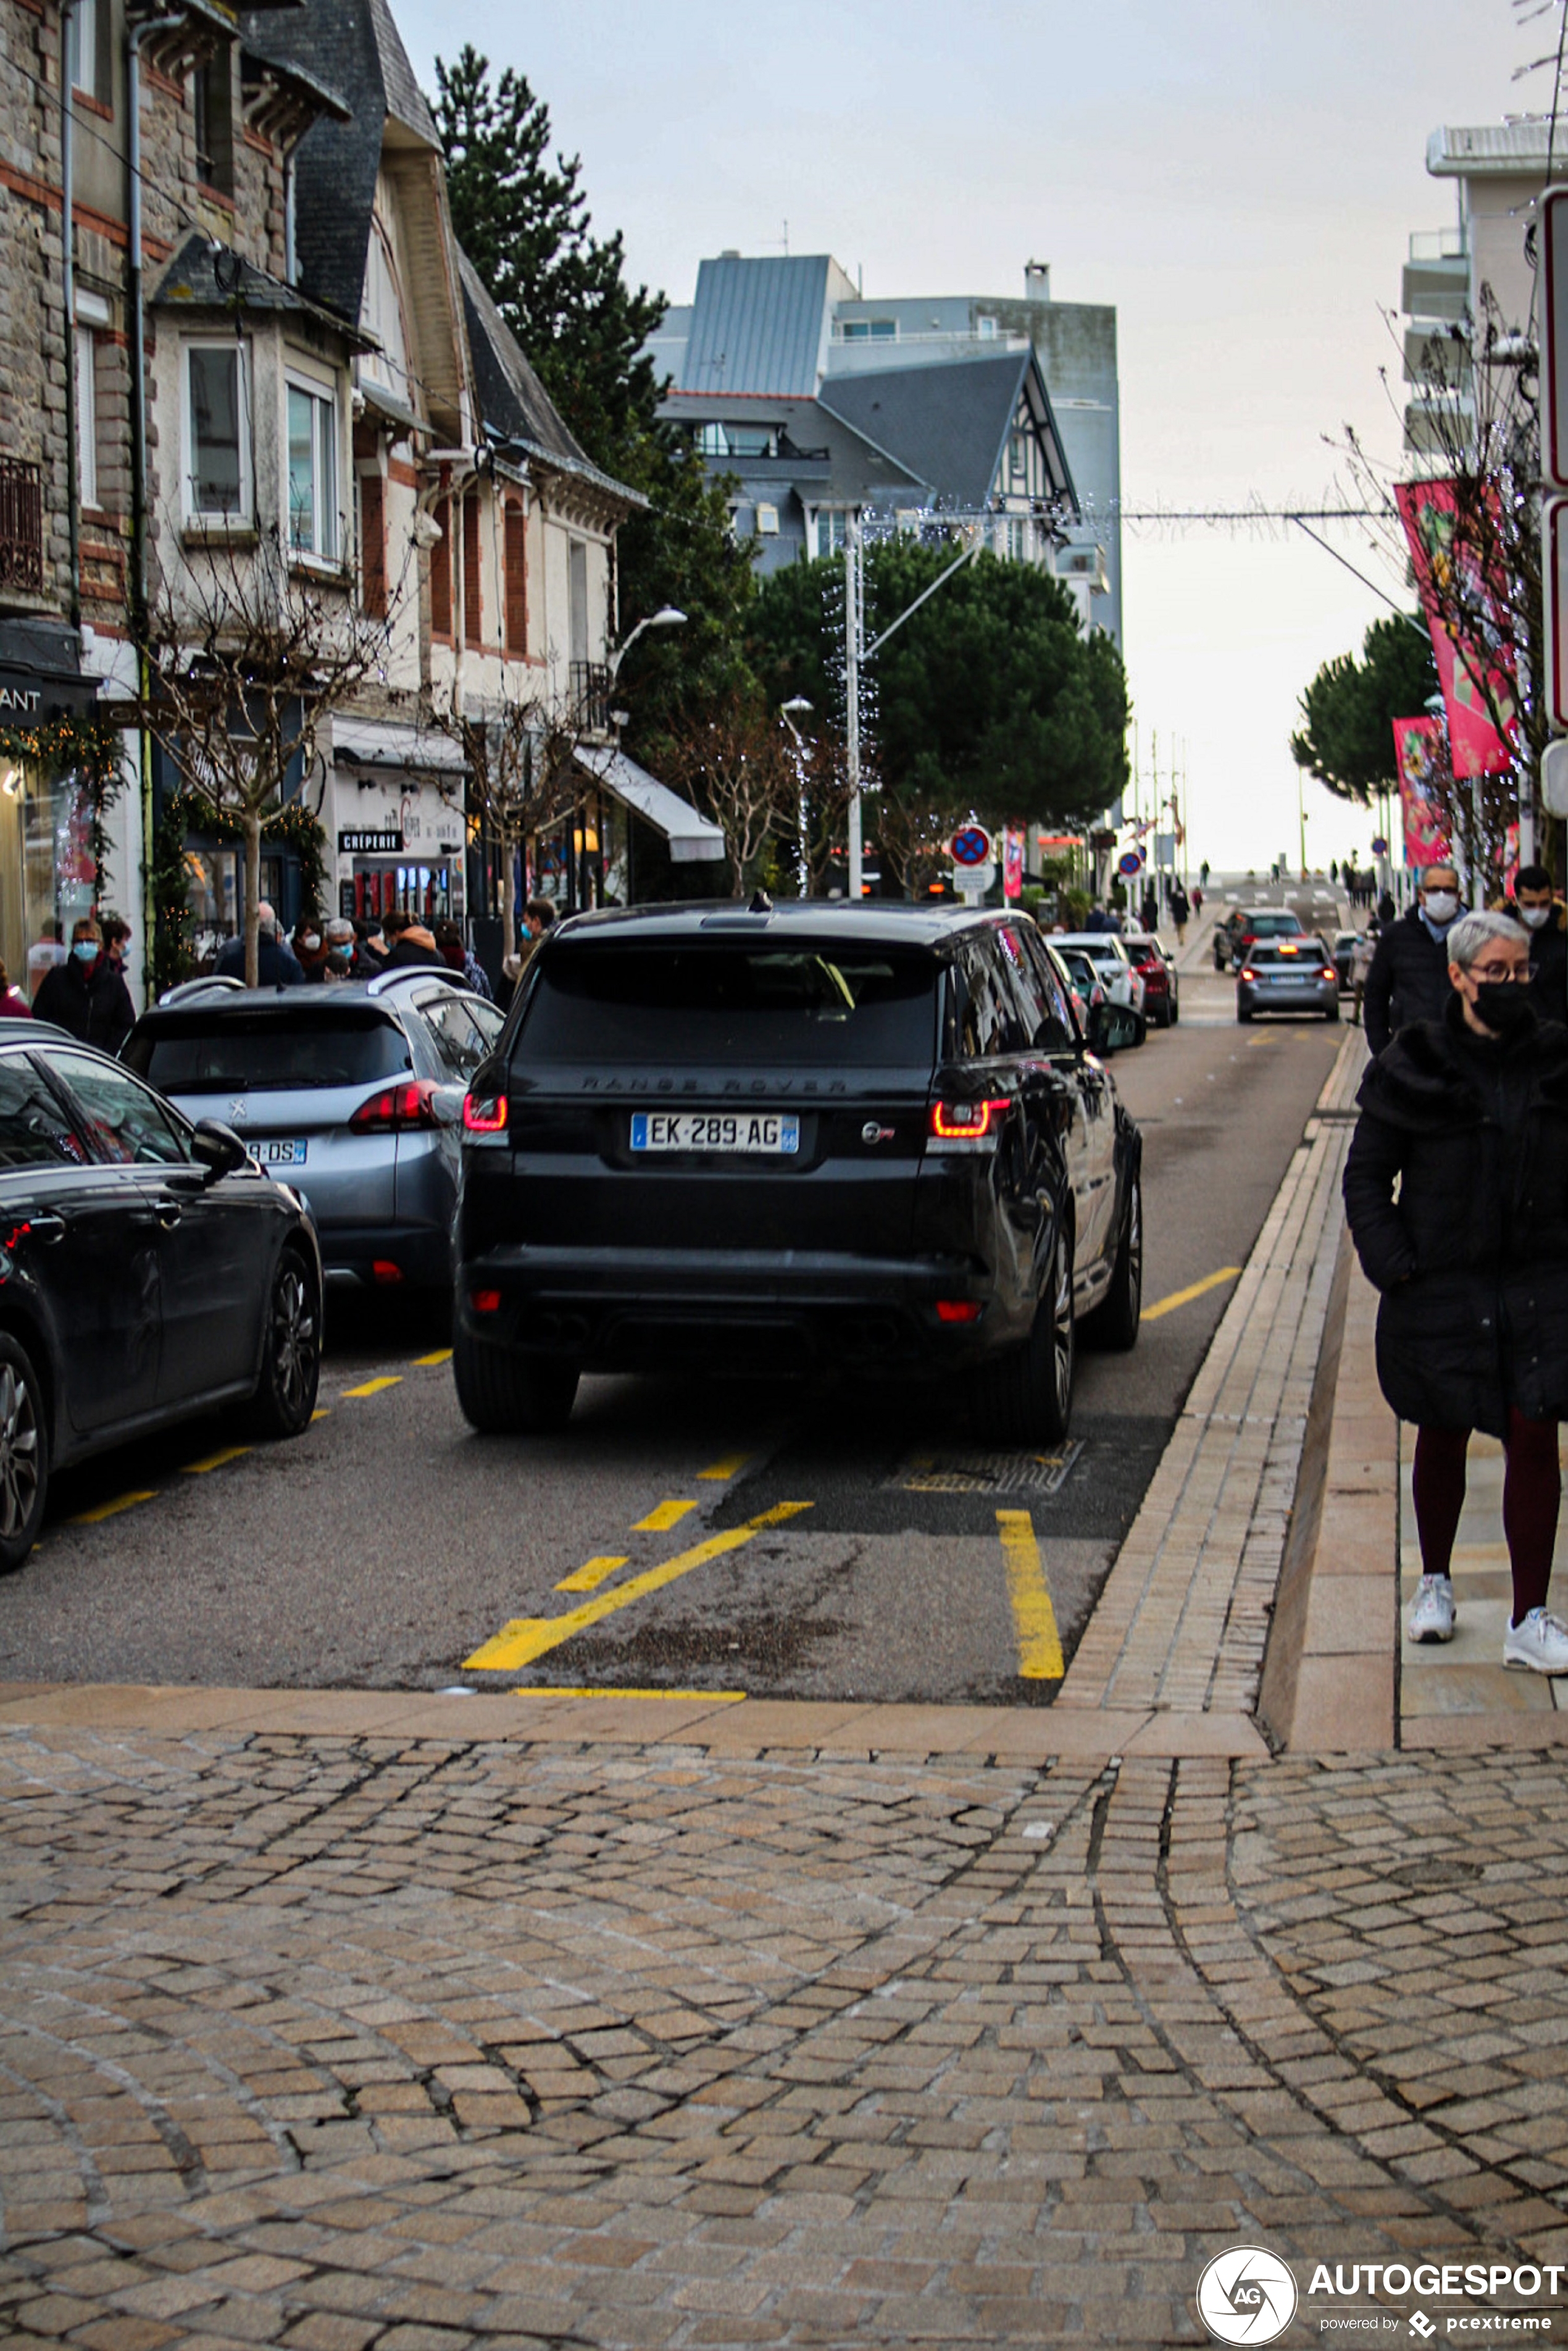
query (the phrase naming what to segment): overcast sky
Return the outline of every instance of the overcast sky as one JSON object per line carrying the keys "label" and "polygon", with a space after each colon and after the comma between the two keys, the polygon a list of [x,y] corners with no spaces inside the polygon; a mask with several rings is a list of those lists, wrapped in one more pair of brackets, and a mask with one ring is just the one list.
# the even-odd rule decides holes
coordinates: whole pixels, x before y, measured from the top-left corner
{"label": "overcast sky", "polygon": [[[421,78],[466,42],[527,73],[567,151],[580,152],[596,227],[623,229],[632,272],[679,302],[691,299],[698,260],[727,246],[791,252],[831,251],[873,294],[1021,292],[1025,260],[1048,260],[1057,298],[1115,304],[1119,313],[1124,500],[1134,508],[1317,502],[1337,469],[1325,440],[1350,421],[1388,458],[1396,455],[1397,352],[1383,312],[1396,308],[1408,232],[1453,223],[1455,191],[1424,172],[1428,131],[1548,102],[1545,75],[1514,86],[1510,76],[1546,44],[1501,0],[800,0],[780,16],[716,0],[584,0],[574,9],[498,9],[476,0],[392,0]],[[1384,604],[1299,535],[1166,528],[1125,533],[1125,647],[1142,746],[1184,744],[1195,856],[1243,866],[1296,851],[1297,781],[1288,746],[1298,695],[1322,660],[1354,646]],[[1310,862],[1366,848],[1372,826],[1308,786]],[[1334,543],[1393,589],[1393,577],[1343,528]]]}

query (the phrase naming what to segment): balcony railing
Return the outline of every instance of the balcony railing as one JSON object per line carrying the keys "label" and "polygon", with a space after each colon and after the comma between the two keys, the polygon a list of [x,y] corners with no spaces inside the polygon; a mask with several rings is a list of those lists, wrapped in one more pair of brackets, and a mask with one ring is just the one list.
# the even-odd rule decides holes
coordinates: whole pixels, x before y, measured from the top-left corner
{"label": "balcony railing", "polygon": [[39,464],[0,455],[0,588],[41,593],[44,583],[44,543],[42,472]]}
{"label": "balcony railing", "polygon": [[570,663],[570,691],[574,719],[579,727],[585,733],[607,734],[610,730],[611,675],[607,664],[575,660]]}
{"label": "balcony railing", "polygon": [[1416,231],[1409,234],[1408,259],[1413,264],[1419,264],[1464,259],[1467,256],[1463,227],[1454,226],[1432,231]]}

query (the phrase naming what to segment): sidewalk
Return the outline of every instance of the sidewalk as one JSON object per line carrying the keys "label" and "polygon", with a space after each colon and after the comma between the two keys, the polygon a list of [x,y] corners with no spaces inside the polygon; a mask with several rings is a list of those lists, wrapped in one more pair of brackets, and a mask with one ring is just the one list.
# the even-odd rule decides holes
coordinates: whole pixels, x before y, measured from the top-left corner
{"label": "sidewalk", "polygon": [[[1415,2292],[1310,2296],[1317,2264],[1568,2263],[1568,2132],[1558,2079],[1568,2011],[1568,1939],[1558,1917],[1568,1802],[1543,1710],[1435,1715],[1410,1703],[1418,1671],[1456,1689],[1466,1661],[1396,1672],[1397,1434],[1370,1385],[1370,1301],[1343,1245],[1336,1191],[1362,1041],[1351,1033],[1055,1707],[1014,1711],[233,1691],[0,1689],[0,2338],[112,2351],[277,2345],[298,2351],[465,2351],[465,2346],[1203,2343],[1192,2300],[1205,2262],[1238,2244],[1269,2248],[1291,2264],[1303,2302],[1282,2343],[1322,2342],[1323,2318],[1381,2314],[1404,2341]],[[1502,2285],[1476,2299],[1421,2292],[1429,2322],[1512,2306],[1563,2321],[1563,2298]]]}

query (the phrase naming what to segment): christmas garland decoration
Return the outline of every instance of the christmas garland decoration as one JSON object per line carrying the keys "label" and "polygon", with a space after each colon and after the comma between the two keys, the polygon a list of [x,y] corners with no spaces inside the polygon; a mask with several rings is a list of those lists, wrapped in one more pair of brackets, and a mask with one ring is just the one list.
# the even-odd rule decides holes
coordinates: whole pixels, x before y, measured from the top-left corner
{"label": "christmas garland decoration", "polygon": [[74,771],[86,784],[89,802],[90,843],[94,861],[94,898],[101,899],[109,845],[106,814],[129,778],[121,731],[106,720],[88,713],[0,728],[0,765],[36,764],[49,783]]}
{"label": "christmas garland decoration", "polygon": [[[244,825],[232,811],[215,810],[197,793],[181,790],[167,799],[154,838],[151,882],[155,924],[152,961],[154,990],[157,994],[193,976],[195,965],[185,851],[188,835],[198,834],[225,846],[244,841]],[[299,862],[302,912],[320,914],[327,903],[327,842],[320,825],[299,800],[284,803],[262,820],[261,842],[292,851]]]}

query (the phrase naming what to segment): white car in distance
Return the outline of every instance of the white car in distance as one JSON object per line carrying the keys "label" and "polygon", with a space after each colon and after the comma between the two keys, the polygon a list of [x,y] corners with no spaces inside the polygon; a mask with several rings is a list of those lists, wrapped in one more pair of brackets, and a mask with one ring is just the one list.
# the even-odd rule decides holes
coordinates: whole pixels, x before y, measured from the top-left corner
{"label": "white car in distance", "polygon": [[1054,948],[1070,948],[1089,956],[1097,967],[1109,999],[1142,1014],[1145,1009],[1145,987],[1142,977],[1134,967],[1123,938],[1112,933],[1088,932],[1080,934],[1048,934],[1049,942]]}

